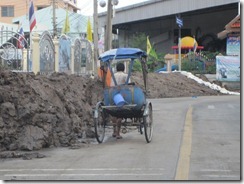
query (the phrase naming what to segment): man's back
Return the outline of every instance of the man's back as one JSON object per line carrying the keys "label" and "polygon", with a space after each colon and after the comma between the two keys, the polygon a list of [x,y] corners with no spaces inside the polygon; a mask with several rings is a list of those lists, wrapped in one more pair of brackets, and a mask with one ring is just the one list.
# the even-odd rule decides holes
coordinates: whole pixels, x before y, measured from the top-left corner
{"label": "man's back", "polygon": [[[125,84],[125,83],[127,79],[128,74],[125,73],[121,71],[119,71],[114,74],[117,84],[118,85]],[[115,81],[111,80],[111,85],[109,86],[115,86],[114,82]],[[130,80],[129,81],[130,83]]]}

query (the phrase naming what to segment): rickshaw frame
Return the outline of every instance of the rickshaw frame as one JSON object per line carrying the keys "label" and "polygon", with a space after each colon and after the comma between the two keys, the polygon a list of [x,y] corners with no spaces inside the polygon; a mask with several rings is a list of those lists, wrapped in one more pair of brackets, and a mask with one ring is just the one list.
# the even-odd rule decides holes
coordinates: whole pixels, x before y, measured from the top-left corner
{"label": "rickshaw frame", "polygon": [[[105,129],[109,126],[114,126],[110,122],[110,116],[112,116],[125,119],[125,120],[122,124],[125,128],[121,131],[126,134],[126,126],[136,126],[141,134],[145,133],[146,142],[150,143],[152,139],[153,126],[152,103],[146,99],[148,78],[147,77],[148,72],[146,63],[147,55],[145,52],[137,48],[119,48],[117,49],[113,49],[105,52],[99,57],[103,70],[110,70],[112,79],[115,85],[116,86],[112,88],[118,89],[122,87],[120,86],[131,88],[131,85],[138,87],[133,83],[128,83],[131,76],[133,66],[136,58],[140,61],[142,68],[144,87],[145,101],[141,107],[141,108],[136,110],[135,108],[138,104],[127,104],[120,107],[116,106],[115,104],[111,105],[112,104],[106,105],[104,99],[96,104],[94,111],[94,120],[95,136],[98,142],[98,143],[102,143],[104,139],[105,135]],[[124,85],[118,85],[114,75],[114,72],[111,66],[111,63],[120,60],[128,60],[129,58],[129,63],[128,76]],[[103,85],[104,89],[106,88],[105,83],[106,74],[103,77]],[[127,119],[132,119],[129,123]]]}

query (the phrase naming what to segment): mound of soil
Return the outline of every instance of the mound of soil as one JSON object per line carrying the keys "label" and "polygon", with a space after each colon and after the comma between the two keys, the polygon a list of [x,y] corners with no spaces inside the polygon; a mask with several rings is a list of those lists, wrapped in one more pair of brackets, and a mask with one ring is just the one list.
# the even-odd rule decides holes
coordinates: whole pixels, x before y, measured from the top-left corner
{"label": "mound of soil", "polygon": [[[30,150],[38,150],[47,147],[70,146],[76,144],[80,138],[91,137],[95,137],[91,127],[93,120],[93,108],[97,102],[102,99],[103,91],[102,83],[99,79],[86,76],[68,75],[64,73],[54,73],[48,76],[42,75],[35,75],[32,73],[19,73],[8,71],[0,70],[0,151]],[[148,77],[150,94],[149,92],[148,98],[160,98],[175,97],[192,96],[215,95],[219,95],[220,93],[197,83],[178,73],[172,73],[162,74],[150,73]],[[142,75],[138,73],[134,73],[131,80],[141,87],[143,86]]]}
{"label": "mound of soil", "polygon": [[[164,98],[181,97],[202,96],[221,95],[221,93],[201,84],[200,84],[193,80],[188,78],[180,73],[178,72],[175,72],[171,73],[149,73],[148,78],[148,87],[149,91],[148,96],[150,98]],[[135,82],[135,83],[143,88],[143,79],[142,74],[138,73],[133,73],[131,80]]]}

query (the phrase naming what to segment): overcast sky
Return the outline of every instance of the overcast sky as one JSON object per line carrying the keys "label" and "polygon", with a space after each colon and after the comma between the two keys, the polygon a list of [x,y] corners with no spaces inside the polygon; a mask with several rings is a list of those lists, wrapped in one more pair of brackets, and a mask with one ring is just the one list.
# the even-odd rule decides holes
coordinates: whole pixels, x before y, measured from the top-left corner
{"label": "overcast sky", "polygon": [[[78,0],[78,6],[81,10],[79,12],[84,15],[93,15],[93,0]],[[120,8],[126,6],[139,3],[142,2],[147,1],[149,0],[119,0],[119,4],[116,7],[116,8]],[[107,10],[107,6],[106,6],[103,8],[102,9],[99,5],[99,1],[101,0],[97,0],[98,4],[98,13],[103,12]]]}

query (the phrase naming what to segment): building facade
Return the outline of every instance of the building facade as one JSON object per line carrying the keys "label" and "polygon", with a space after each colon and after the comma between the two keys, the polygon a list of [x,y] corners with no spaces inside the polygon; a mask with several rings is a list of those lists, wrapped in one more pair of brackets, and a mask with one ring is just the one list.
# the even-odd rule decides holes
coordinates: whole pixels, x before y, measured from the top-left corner
{"label": "building facade", "polygon": [[[25,15],[28,16],[29,6],[29,0],[0,0],[0,22],[12,24],[12,19],[17,17]],[[68,11],[78,12],[76,11],[80,9],[77,6],[77,0],[65,0],[61,1],[55,0],[33,0],[35,11],[45,8],[53,4],[53,1],[55,1],[56,7],[64,8],[68,8],[70,10]]]}
{"label": "building facade", "polygon": [[[217,39],[217,34],[222,31],[226,24],[238,15],[238,6],[239,0],[166,0],[150,0],[148,1],[129,6],[116,9],[115,15],[112,20],[113,32],[117,39],[116,42],[113,40],[117,47],[130,47],[132,44],[134,36],[143,33],[150,37],[151,44],[152,44],[158,53],[174,53],[172,47],[178,44],[179,32],[179,27],[176,22],[176,16],[180,16],[183,21],[183,25],[181,29],[181,38],[188,36],[194,37],[199,45],[204,46],[204,49],[213,51],[217,49],[219,51],[225,50],[224,46],[225,44],[225,40],[221,41]],[[98,22],[99,24],[99,28],[104,28],[106,31],[107,17],[107,11],[99,14]],[[141,47],[141,49],[146,49],[146,44]],[[99,30],[99,34],[103,34],[103,30]],[[214,46],[213,43],[217,43]]]}

